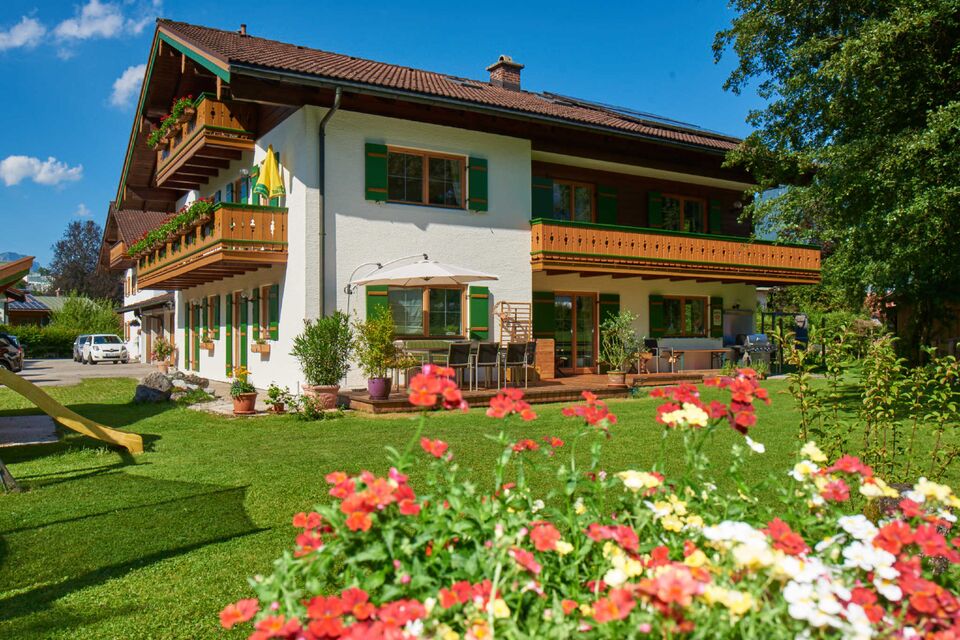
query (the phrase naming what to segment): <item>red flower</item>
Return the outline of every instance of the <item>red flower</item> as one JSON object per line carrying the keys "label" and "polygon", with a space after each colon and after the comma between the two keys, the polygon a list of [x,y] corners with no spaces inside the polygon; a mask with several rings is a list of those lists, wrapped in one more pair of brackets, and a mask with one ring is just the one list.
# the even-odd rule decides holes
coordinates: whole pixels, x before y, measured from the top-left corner
{"label": "red flower", "polygon": [[594,604],[594,617],[597,622],[602,623],[614,620],[621,620],[627,617],[636,604],[632,594],[628,589],[612,589],[607,597],[600,598]]}
{"label": "red flower", "polygon": [[491,398],[486,414],[489,418],[502,419],[514,414],[519,414],[524,421],[530,421],[536,419],[537,415],[523,399],[524,394],[522,390],[517,388],[506,388],[498,393],[495,397]]}
{"label": "red flower", "polygon": [[530,533],[530,537],[536,549],[541,552],[555,550],[557,542],[561,539],[561,535],[554,525],[548,522],[542,522],[534,524]]}
{"label": "red flower", "polygon": [[538,575],[541,571],[542,567],[535,559],[531,552],[517,547],[511,549],[510,554],[519,565],[526,570],[535,575]]}
{"label": "red flower", "polygon": [[340,599],[335,596],[326,597],[318,596],[311,599],[307,604],[307,615],[311,620],[308,625],[308,629],[315,637],[339,637],[343,632],[341,616],[344,612],[344,606]]}
{"label": "red flower", "polygon": [[810,550],[801,535],[791,530],[788,524],[777,517],[768,523],[768,527],[763,530],[773,541],[773,547],[789,555],[799,555]]}
{"label": "red flower", "polygon": [[639,539],[635,531],[628,526],[623,525],[611,526],[601,525],[597,523],[591,523],[586,531],[586,535],[595,541],[611,539],[618,543],[622,548],[628,551],[635,552],[639,549]]}
{"label": "red flower", "polygon": [[821,473],[832,473],[838,471],[851,474],[859,474],[866,478],[873,477],[873,472],[872,468],[862,462],[859,458],[849,455],[844,455],[836,461],[833,465]]}
{"label": "red flower", "polygon": [[835,502],[845,502],[849,500],[849,487],[843,480],[839,479],[830,482],[823,488],[820,494],[825,500]]}
{"label": "red flower", "polygon": [[283,615],[267,616],[255,624],[256,632],[250,636],[250,640],[265,640],[271,638],[284,638],[292,635],[301,630],[301,625],[297,619],[293,618],[288,621]]}
{"label": "red flower", "polygon": [[243,599],[233,604],[227,605],[220,613],[220,621],[223,628],[227,629],[231,629],[237,624],[248,621],[254,617],[259,609],[259,603],[257,599],[252,598],[250,599]]}
{"label": "red flower", "polygon": [[860,605],[864,610],[868,618],[872,623],[876,623],[880,622],[885,614],[884,610],[881,606],[877,605],[877,595],[869,589],[862,587],[856,587],[851,590],[851,602]]}
{"label": "red flower", "polygon": [[926,556],[951,556],[955,554],[948,546],[946,539],[942,534],[938,532],[936,526],[931,524],[922,524],[915,529],[914,536],[914,542],[919,548],[922,554]]}
{"label": "red flower", "polygon": [[297,549],[294,553],[295,557],[301,557],[313,552],[323,547],[323,542],[320,536],[312,531],[301,533],[297,536],[296,541]]}
{"label": "red flower", "polygon": [[322,523],[322,516],[316,512],[311,512],[308,514],[301,512],[295,515],[292,522],[292,526],[307,529],[315,529]]}
{"label": "red flower", "polygon": [[342,607],[343,613],[352,615],[358,620],[365,620],[374,614],[375,610],[374,606],[368,602],[368,595],[364,590],[357,588],[348,588],[341,593],[340,600]]}
{"label": "red flower", "polygon": [[377,617],[385,624],[389,627],[400,628],[413,621],[422,618],[426,616],[426,611],[423,605],[418,601],[412,599],[408,600],[398,600],[382,606],[377,613]]}
{"label": "red flower", "polygon": [[569,615],[579,607],[576,601],[568,599],[561,600],[561,605],[564,615]]}
{"label": "red flower", "polygon": [[372,520],[368,513],[360,511],[354,511],[347,516],[346,525],[351,531],[368,531],[372,525]]}
{"label": "red flower", "polygon": [[889,523],[880,528],[873,540],[874,546],[887,551],[895,555],[899,555],[903,547],[911,544],[914,540],[914,535],[909,525],[902,521],[898,520]]}
{"label": "red flower", "polygon": [[539,446],[536,442],[531,439],[524,439],[519,441],[513,445],[513,451],[517,452],[528,451],[534,451],[539,450]]}
{"label": "red flower", "polygon": [[422,436],[420,443],[423,450],[436,458],[440,458],[444,455],[448,448],[448,444],[438,439],[432,440]]}
{"label": "red flower", "polygon": [[559,448],[564,446],[565,442],[561,439],[557,437],[553,436],[548,436],[543,439],[550,447],[555,448]]}
{"label": "red flower", "polygon": [[441,390],[441,385],[438,378],[421,373],[416,375],[410,382],[408,386],[409,394],[408,399],[410,403],[416,406],[429,407],[434,407],[437,403],[439,394]]}
{"label": "red flower", "polygon": [[926,514],[919,504],[914,501],[904,497],[899,503],[899,507],[906,518],[917,518],[922,517]]}
{"label": "red flower", "polygon": [[640,590],[655,598],[665,605],[675,604],[685,608],[691,604],[693,596],[703,592],[703,583],[696,578],[690,568],[683,565],[674,564],[667,569],[661,571],[655,578],[642,580],[639,585]]}
{"label": "red flower", "polygon": [[587,404],[570,406],[562,409],[562,415],[569,417],[578,417],[582,419],[590,426],[596,426],[606,431],[609,426],[617,423],[617,416],[609,411],[606,405],[603,401],[598,400],[596,395],[588,391],[583,391],[582,395]]}

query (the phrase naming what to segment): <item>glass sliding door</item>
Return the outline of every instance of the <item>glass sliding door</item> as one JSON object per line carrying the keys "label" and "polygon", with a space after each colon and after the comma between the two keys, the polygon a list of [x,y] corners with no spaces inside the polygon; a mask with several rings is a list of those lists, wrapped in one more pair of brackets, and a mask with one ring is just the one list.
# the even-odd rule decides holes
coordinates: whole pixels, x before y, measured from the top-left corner
{"label": "glass sliding door", "polygon": [[596,312],[596,294],[565,293],[557,293],[554,298],[555,318],[555,345],[557,366],[562,371],[569,373],[589,373],[595,371],[596,363],[597,335]]}

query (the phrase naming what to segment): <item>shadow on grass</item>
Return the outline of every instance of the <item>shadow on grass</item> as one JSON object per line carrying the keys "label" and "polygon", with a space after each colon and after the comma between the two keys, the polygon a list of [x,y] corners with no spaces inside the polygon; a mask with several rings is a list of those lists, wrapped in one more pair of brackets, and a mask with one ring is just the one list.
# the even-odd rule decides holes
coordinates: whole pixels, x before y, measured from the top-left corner
{"label": "shadow on grass", "polygon": [[[108,467],[80,477],[73,482],[18,496],[17,501],[9,504],[13,511],[12,520],[0,521],[0,530],[5,530],[0,540],[0,592],[16,592],[0,600],[0,622],[8,622],[27,616],[46,613],[57,600],[76,591],[101,584],[135,570],[215,544],[263,531],[254,525],[244,509],[246,488],[153,479],[112,470]],[[90,614],[99,619],[105,611]]]}

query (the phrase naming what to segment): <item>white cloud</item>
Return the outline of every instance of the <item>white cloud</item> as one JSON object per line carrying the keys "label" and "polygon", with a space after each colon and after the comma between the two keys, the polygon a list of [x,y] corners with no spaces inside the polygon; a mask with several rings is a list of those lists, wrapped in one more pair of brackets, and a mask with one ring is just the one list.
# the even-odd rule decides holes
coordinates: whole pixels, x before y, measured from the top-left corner
{"label": "white cloud", "polygon": [[132,99],[139,90],[144,77],[146,65],[144,64],[129,67],[114,81],[112,92],[110,98],[110,103],[114,106],[122,108],[129,105]]}
{"label": "white cloud", "polygon": [[63,182],[76,181],[81,179],[83,171],[82,165],[71,167],[68,164],[51,157],[42,162],[39,158],[20,155],[12,155],[0,160],[0,178],[6,186],[15,186],[27,178],[38,184],[49,186],[57,185]]}
{"label": "white cloud", "polygon": [[25,16],[23,16],[19,23],[7,29],[0,29],[0,51],[22,47],[31,48],[37,45],[46,32],[46,28],[36,19]]}
{"label": "white cloud", "polygon": [[82,5],[75,16],[62,21],[54,29],[54,34],[63,42],[73,42],[95,38],[112,38],[127,34],[138,35],[149,24],[160,10],[160,2],[155,1],[148,3],[140,2],[133,6],[129,14],[125,12],[125,7],[118,3],[89,0],[86,4]]}
{"label": "white cloud", "polygon": [[93,213],[89,209],[84,203],[80,203],[77,209],[74,213],[75,216],[80,217],[89,217]]}

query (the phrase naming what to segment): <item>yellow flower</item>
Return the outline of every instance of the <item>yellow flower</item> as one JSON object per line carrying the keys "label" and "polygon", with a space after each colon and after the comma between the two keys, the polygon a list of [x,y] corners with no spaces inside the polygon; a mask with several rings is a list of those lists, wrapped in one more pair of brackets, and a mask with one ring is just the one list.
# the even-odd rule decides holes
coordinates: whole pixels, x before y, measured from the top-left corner
{"label": "yellow flower", "polygon": [[573,551],[574,548],[573,545],[568,542],[563,540],[556,541],[555,550],[559,555],[563,556]]}
{"label": "yellow flower", "polygon": [[581,515],[586,512],[586,508],[584,504],[582,499],[578,498],[574,505],[574,510],[577,515]]}
{"label": "yellow flower", "polygon": [[709,561],[705,553],[702,550],[698,549],[684,559],[684,565],[693,568],[698,568],[708,564]]}
{"label": "yellow flower", "polygon": [[661,480],[656,476],[650,473],[632,470],[627,470],[617,474],[623,483],[625,488],[635,492],[648,490],[660,486]]}
{"label": "yellow flower", "polygon": [[511,612],[508,606],[504,600],[499,597],[491,602],[489,606],[495,618],[501,619],[510,617]]}
{"label": "yellow flower", "polygon": [[459,640],[460,635],[452,629],[446,624],[440,624],[437,629],[437,636],[443,640]]}
{"label": "yellow flower", "polygon": [[818,463],[822,463],[827,461],[827,457],[818,447],[815,442],[811,441],[805,444],[800,450],[800,454],[811,461]]}
{"label": "yellow flower", "polygon": [[698,529],[702,529],[704,525],[703,518],[696,514],[687,516],[685,523],[685,528]]}
{"label": "yellow flower", "polygon": [[673,511],[676,515],[682,516],[687,513],[686,507],[686,503],[682,501],[675,495],[671,494],[668,498],[671,504]]}
{"label": "yellow flower", "polygon": [[918,492],[926,498],[931,498],[941,502],[947,502],[952,495],[952,490],[949,486],[932,482],[923,477],[921,477],[914,487],[914,491]]}
{"label": "yellow flower", "polygon": [[899,497],[899,492],[892,488],[884,481],[878,477],[874,477],[870,483],[862,483],[858,491],[867,498],[877,498],[882,497],[895,498]]}
{"label": "yellow flower", "polygon": [[691,403],[683,403],[683,409],[685,413],[685,420],[689,425],[694,426],[703,427],[707,426],[709,416],[703,409],[696,405]]}
{"label": "yellow flower", "polygon": [[469,636],[477,640],[483,640],[492,636],[491,631],[486,620],[487,619],[475,619],[471,624],[469,634]]}
{"label": "yellow flower", "polygon": [[749,592],[742,591],[728,590],[726,596],[724,603],[734,617],[739,618],[749,611],[754,606],[754,600],[752,596]]}
{"label": "yellow flower", "polygon": [[675,532],[680,532],[683,528],[683,522],[677,515],[669,514],[658,520],[665,530]]}
{"label": "yellow flower", "polygon": [[592,617],[594,614],[594,610],[592,606],[585,604],[581,604],[579,609],[581,616],[586,617]]}

